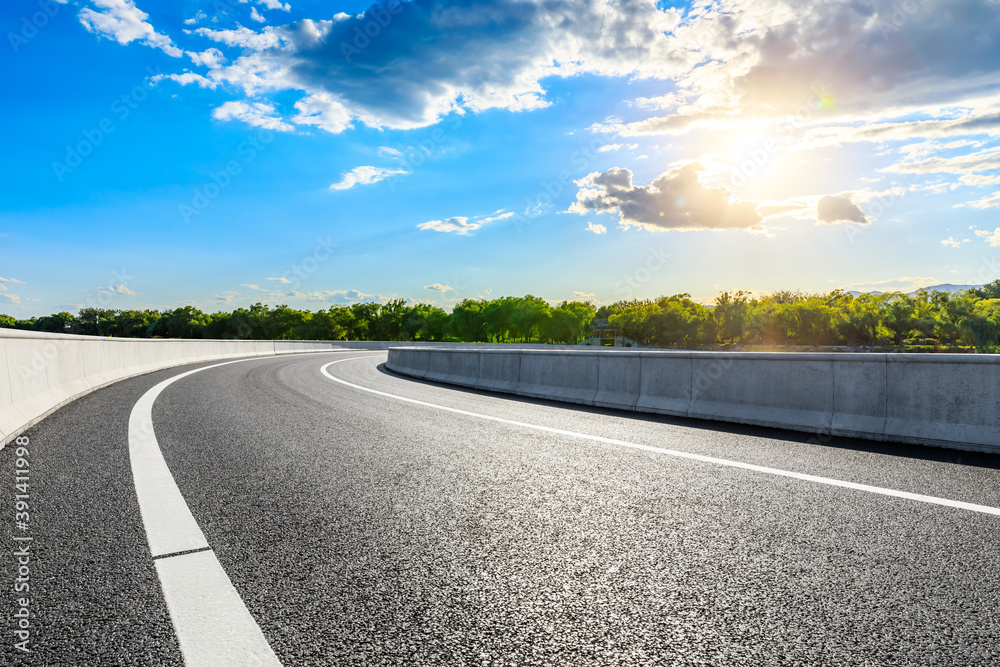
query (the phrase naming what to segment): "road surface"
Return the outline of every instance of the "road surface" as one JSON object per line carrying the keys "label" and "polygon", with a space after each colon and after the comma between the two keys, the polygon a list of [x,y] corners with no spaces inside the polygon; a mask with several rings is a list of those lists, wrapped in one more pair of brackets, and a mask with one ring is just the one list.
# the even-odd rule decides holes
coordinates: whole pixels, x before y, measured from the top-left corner
{"label": "road surface", "polygon": [[[488,394],[405,379],[382,368],[386,355],[355,350],[198,365],[166,370],[117,383],[66,406],[26,433],[25,459],[30,463],[30,519],[21,527],[15,519],[16,444],[0,451],[7,507],[0,534],[4,542],[4,665],[194,665],[236,645],[263,647],[257,665],[983,665],[1000,662],[1000,457],[632,414]],[[15,592],[20,567],[16,551],[28,542],[29,592]],[[17,648],[18,611],[28,596],[28,654]],[[234,636],[219,630],[219,614],[198,612],[216,603],[233,612]],[[147,442],[135,432],[145,399],[154,437]],[[161,510],[181,517],[143,524]],[[156,477],[159,451],[170,479]]]}

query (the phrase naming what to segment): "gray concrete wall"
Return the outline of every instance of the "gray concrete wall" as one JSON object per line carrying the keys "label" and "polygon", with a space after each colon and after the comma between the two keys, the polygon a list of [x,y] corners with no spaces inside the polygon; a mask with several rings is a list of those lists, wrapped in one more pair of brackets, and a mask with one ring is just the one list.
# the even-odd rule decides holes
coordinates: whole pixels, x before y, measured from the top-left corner
{"label": "gray concrete wall", "polygon": [[387,366],[393,371],[414,377],[526,396],[660,414],[760,425],[802,431],[1000,453],[1000,355],[912,354],[733,353],[573,349],[416,349],[390,346]]}
{"label": "gray concrete wall", "polygon": [[[404,345],[454,348],[454,344],[434,343],[393,343],[382,341],[270,341],[129,339],[42,333],[0,328],[0,449],[20,433],[69,401],[113,382],[156,370],[189,363],[236,358],[290,354],[342,349],[385,350],[391,345]],[[460,375],[468,370],[458,365],[453,374]],[[484,347],[501,348],[510,346],[494,344]],[[542,345],[529,345],[533,348],[546,348]],[[458,347],[477,347],[470,344]]]}
{"label": "gray concrete wall", "polygon": [[[236,358],[340,349],[342,342],[127,339],[40,333],[0,328],[0,448],[26,429],[66,403],[94,390],[120,380],[156,370],[189,363]],[[366,348],[385,349],[388,344],[383,342]]]}

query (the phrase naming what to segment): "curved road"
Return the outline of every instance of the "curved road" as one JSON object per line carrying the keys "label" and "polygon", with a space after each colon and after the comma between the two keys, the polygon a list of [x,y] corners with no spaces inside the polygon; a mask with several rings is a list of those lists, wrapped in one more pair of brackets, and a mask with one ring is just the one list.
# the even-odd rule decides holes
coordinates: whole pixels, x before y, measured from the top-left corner
{"label": "curved road", "polygon": [[[796,433],[588,409],[451,388],[398,377],[381,367],[386,354],[352,351],[256,359],[206,367],[165,387],[151,406],[155,437],[176,487],[207,544],[186,555],[156,554],[147,538],[130,461],[129,426],[134,407],[153,386],[200,366],[169,369],[118,383],[68,405],[29,431],[31,528],[20,532],[13,521],[15,445],[0,451],[6,503],[2,516],[4,602],[3,665],[182,665],[195,663],[172,624],[163,586],[199,588],[182,568],[161,586],[170,563],[214,563],[278,662],[284,665],[979,665],[1000,663],[1000,457],[839,439],[822,442]],[[30,534],[30,654],[16,650],[15,536]],[[186,631],[212,642],[214,619],[186,618]]]}

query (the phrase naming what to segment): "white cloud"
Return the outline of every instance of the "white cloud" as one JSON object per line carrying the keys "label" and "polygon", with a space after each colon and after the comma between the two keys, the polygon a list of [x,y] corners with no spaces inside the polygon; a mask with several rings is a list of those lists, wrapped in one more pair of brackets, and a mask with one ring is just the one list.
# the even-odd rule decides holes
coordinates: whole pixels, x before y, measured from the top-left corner
{"label": "white cloud", "polygon": [[966,174],[962,174],[958,179],[965,185],[977,187],[982,187],[992,185],[1000,185],[1000,175]]}
{"label": "white cloud", "polygon": [[0,277],[0,283],[19,284],[25,284],[24,281],[12,278],[8,278]]}
{"label": "white cloud", "polygon": [[256,8],[252,6],[251,11],[251,19],[257,22],[263,23],[267,21],[262,15],[258,13]]}
{"label": "white cloud", "polygon": [[293,282],[289,279],[284,277],[268,277],[267,280],[270,281],[274,281],[278,282],[282,284],[290,284]]}
{"label": "white cloud", "polygon": [[511,212],[505,212],[501,209],[487,216],[477,218],[471,221],[468,217],[460,216],[451,217],[444,220],[434,220],[418,224],[417,228],[424,230],[435,231],[445,233],[455,233],[466,236],[486,225],[498,221],[510,218],[515,214]]}
{"label": "white cloud", "polygon": [[329,189],[334,190],[346,190],[358,185],[366,185],[376,183],[394,175],[399,175],[409,173],[405,170],[399,169],[382,168],[371,166],[359,166],[343,174],[340,181],[331,185]]}
{"label": "white cloud", "polygon": [[239,120],[252,126],[279,131],[293,131],[294,127],[284,121],[276,115],[273,105],[264,103],[248,103],[240,101],[229,101],[213,110],[212,116],[219,121]]}
{"label": "white cloud", "polygon": [[959,248],[962,244],[970,242],[970,239],[965,239],[959,240],[953,237],[952,235],[947,238],[940,241],[941,244],[946,247]]}
{"label": "white cloud", "polygon": [[237,25],[237,29],[216,30],[204,27],[195,29],[194,33],[223,44],[241,47],[255,51],[259,51],[278,47],[284,44],[281,34],[272,27],[265,27],[263,31],[259,33],[243,26]]}
{"label": "white cloud", "polygon": [[989,246],[1000,246],[1000,227],[996,227],[992,233],[985,230],[978,230],[974,233],[978,236],[984,237],[984,239]]}
{"label": "white cloud", "polygon": [[[662,77],[682,71],[687,57],[671,48],[667,32],[681,20],[677,9],[659,9],[653,0],[598,1],[592,6],[561,2],[541,2],[440,5],[422,1],[401,3],[384,26],[386,8],[374,5],[354,16],[340,11],[330,20],[303,20],[283,26],[267,26],[259,33],[242,26],[221,30],[199,27],[194,33],[222,43],[247,49],[237,60],[213,73],[213,78],[242,87],[247,95],[288,90],[302,91],[304,99],[336,105],[336,122],[314,122],[319,128],[336,133],[350,128],[355,120],[377,128],[408,129],[432,125],[449,114],[500,108],[516,112],[548,107],[543,80],[553,76],[567,77],[585,73],[612,76]],[[381,26],[382,38],[367,37],[362,49],[354,41],[371,25]],[[294,121],[304,123],[318,113],[310,110]],[[273,0],[265,0],[265,6],[289,8]]]}
{"label": "white cloud", "polygon": [[120,44],[125,45],[137,40],[147,45],[161,50],[173,57],[181,57],[184,53],[174,45],[170,38],[157,32],[151,24],[145,21],[150,17],[146,13],[138,9],[132,0],[92,0],[92,4],[97,10],[86,7],[79,11],[79,21],[90,32],[116,41]]}
{"label": "white cloud", "polygon": [[603,302],[597,299],[595,293],[588,293],[581,291],[573,291],[573,301],[589,302],[599,307]]}
{"label": "white cloud", "polygon": [[967,206],[972,208],[981,209],[1000,207],[1000,190],[992,195],[973,201],[957,205],[957,207]]}
{"label": "white cloud", "polygon": [[444,284],[438,283],[433,283],[435,284],[428,285],[423,288],[426,290],[433,291],[442,293],[453,289],[449,286]]}
{"label": "white cloud", "polygon": [[586,230],[593,233],[597,235],[606,234],[607,230],[606,226],[588,221],[586,228]]}
{"label": "white cloud", "polygon": [[185,53],[192,61],[195,65],[204,66],[210,68],[215,68],[219,67],[225,63],[226,59],[224,55],[219,49],[213,47],[201,52],[186,51]]}
{"label": "white cloud", "polygon": [[[255,3],[266,8],[266,9],[275,10],[290,11],[290,4],[280,2],[280,0],[254,0]],[[238,0],[242,4],[247,4],[250,0]]]}
{"label": "white cloud", "polygon": [[350,113],[344,105],[328,93],[318,93],[306,97],[296,102],[294,106],[299,113],[292,119],[296,124],[313,125],[333,134],[339,133],[352,126]]}
{"label": "white cloud", "polygon": [[443,220],[434,220],[418,224],[418,229],[448,233],[455,232],[460,235],[468,235],[482,226],[481,222],[470,222],[468,217],[457,216]]}
{"label": "white cloud", "polygon": [[123,284],[113,284],[106,288],[98,288],[98,292],[106,294],[111,294],[129,296],[135,296],[136,293]]}
{"label": "white cloud", "polygon": [[937,173],[966,174],[970,172],[986,171],[1000,169],[1000,147],[995,147],[972,153],[948,157],[936,156],[918,160],[906,160],[887,167],[883,171],[902,173],[913,173],[922,174]]}
{"label": "white cloud", "polygon": [[200,87],[214,90],[218,87],[218,82],[196,73],[186,71],[180,74],[173,73],[171,74],[159,74],[152,77],[151,82],[156,83],[165,79],[174,81],[182,85],[196,84]]}

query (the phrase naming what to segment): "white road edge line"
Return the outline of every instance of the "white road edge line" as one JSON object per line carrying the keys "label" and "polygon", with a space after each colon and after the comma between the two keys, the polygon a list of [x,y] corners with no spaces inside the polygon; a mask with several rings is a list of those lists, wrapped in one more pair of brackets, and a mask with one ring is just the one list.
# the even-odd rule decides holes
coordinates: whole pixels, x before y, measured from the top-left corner
{"label": "white road edge line", "polygon": [[601,443],[645,451],[729,467],[737,468],[810,482],[960,509],[992,515],[1000,516],[999,508],[862,484],[757,465],[636,443],[533,424],[458,409],[405,397],[361,386],[333,376],[327,369],[334,364],[375,357],[372,355],[339,360],[326,364],[320,369],[323,375],[334,381],[359,390],[410,403],[454,413],[560,435],[579,438]]}
{"label": "white road edge line", "polygon": [[153,430],[152,407],[157,397],[170,385],[195,373],[235,363],[273,358],[269,356],[234,360],[194,369],[164,380],[147,391],[134,406],[129,419],[129,453],[138,502],[154,564],[185,663],[189,667],[218,667],[224,665],[255,667],[282,667],[278,659],[212,550],[193,516],[164,460]]}

